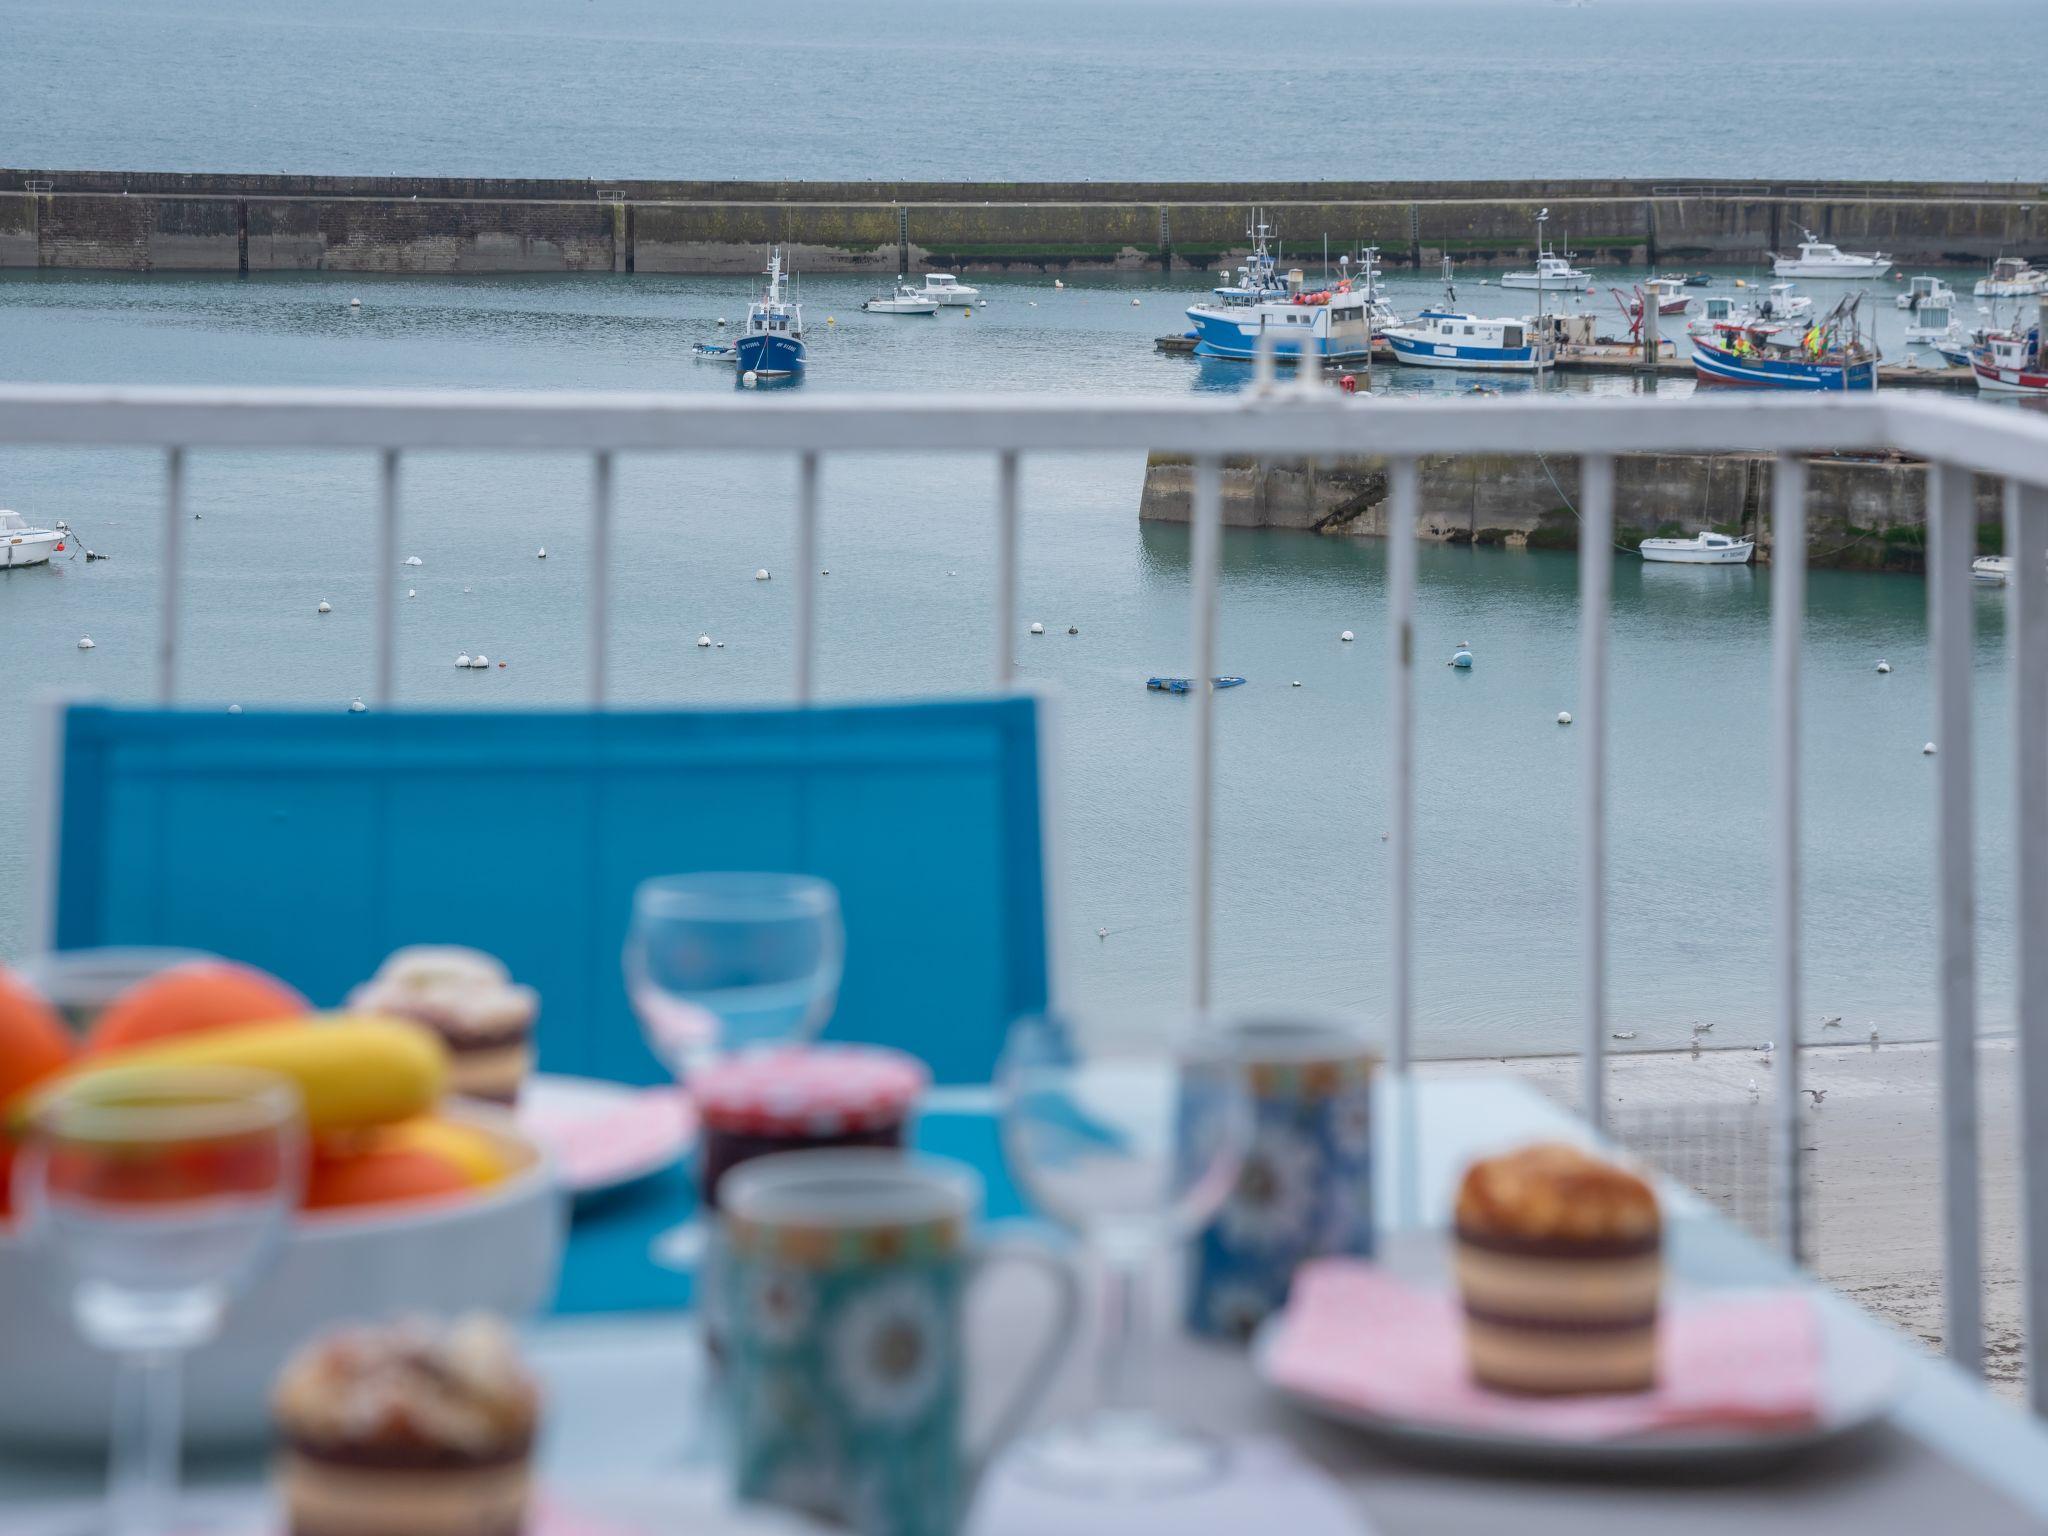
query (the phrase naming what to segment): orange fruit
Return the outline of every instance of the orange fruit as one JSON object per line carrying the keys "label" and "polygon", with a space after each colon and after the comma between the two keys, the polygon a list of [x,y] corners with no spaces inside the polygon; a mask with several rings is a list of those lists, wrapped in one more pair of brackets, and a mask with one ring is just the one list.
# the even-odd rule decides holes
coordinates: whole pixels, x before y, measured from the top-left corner
{"label": "orange fruit", "polygon": [[25,1090],[67,1065],[75,1053],[74,1043],[54,1009],[13,975],[0,968],[0,1106],[5,1106]]}
{"label": "orange fruit", "polygon": [[499,1181],[509,1170],[504,1153],[490,1135],[471,1124],[428,1116],[395,1124],[382,1134],[390,1143],[438,1155],[461,1169],[472,1186],[482,1187]]}
{"label": "orange fruit", "polygon": [[310,1003],[293,988],[256,968],[228,961],[193,961],[168,968],[131,986],[103,1012],[87,1034],[85,1053],[101,1054],[175,1036],[232,1026],[288,1020],[310,1013]]}
{"label": "orange fruit", "polygon": [[452,1196],[474,1188],[476,1183],[462,1164],[444,1153],[411,1142],[399,1128],[354,1136],[319,1146],[309,1164],[304,1206],[309,1211],[344,1209]]}

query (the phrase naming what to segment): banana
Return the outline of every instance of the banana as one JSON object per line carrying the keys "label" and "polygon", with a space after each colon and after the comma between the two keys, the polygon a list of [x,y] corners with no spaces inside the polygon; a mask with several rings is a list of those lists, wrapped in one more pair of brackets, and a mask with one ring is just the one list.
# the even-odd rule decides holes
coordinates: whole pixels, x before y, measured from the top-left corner
{"label": "banana", "polygon": [[374,1015],[335,1015],[322,1018],[220,1029],[126,1050],[60,1074],[37,1087],[21,1108],[29,1114],[51,1094],[98,1081],[144,1083],[150,1071],[170,1067],[240,1067],[273,1073],[291,1081],[301,1096],[306,1127],[315,1132],[356,1129],[407,1120],[427,1113],[446,1090],[447,1050],[436,1036],[411,1022]]}

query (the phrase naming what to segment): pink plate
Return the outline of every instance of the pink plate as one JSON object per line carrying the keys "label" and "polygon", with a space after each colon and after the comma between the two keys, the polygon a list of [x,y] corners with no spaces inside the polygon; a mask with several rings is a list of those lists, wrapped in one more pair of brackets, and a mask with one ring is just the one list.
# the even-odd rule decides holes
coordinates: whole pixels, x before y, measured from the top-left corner
{"label": "pink plate", "polygon": [[580,1196],[617,1188],[671,1167],[689,1150],[697,1134],[697,1113],[687,1097],[674,1087],[636,1088],[600,1080],[540,1073],[523,1085],[517,1115],[520,1128],[548,1149],[555,1160],[563,1187]]}

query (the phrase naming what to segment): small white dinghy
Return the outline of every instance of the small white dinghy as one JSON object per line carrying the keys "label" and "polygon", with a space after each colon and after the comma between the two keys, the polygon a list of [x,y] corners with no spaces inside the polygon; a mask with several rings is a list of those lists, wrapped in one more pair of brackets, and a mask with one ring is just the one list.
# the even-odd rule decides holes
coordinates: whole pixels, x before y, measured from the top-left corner
{"label": "small white dinghy", "polygon": [[1704,531],[1689,539],[1658,538],[1644,540],[1638,550],[1644,560],[1654,562],[1708,564],[1746,564],[1751,560],[1754,550],[1754,540],[1741,540],[1710,531]]}

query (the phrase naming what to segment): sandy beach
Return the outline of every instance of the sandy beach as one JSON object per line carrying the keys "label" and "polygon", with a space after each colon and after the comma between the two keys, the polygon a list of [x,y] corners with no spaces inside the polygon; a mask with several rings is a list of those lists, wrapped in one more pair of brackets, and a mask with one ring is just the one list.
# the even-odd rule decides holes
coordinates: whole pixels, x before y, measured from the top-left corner
{"label": "sandy beach", "polygon": [[[1804,1107],[1810,1220],[1809,1264],[1826,1282],[1937,1351],[1944,1343],[1937,1055],[1933,1043],[1878,1044],[1860,1041],[1805,1050],[1803,1084],[1823,1091],[1824,1100]],[[1610,1059],[1610,1113],[1617,1133],[1637,1151],[1759,1233],[1770,1231],[1769,1141],[1777,1074],[1753,1049],[1725,1048],[1691,1053],[1628,1053]],[[2024,1366],[2022,1343],[2014,1042],[2000,1038],[1979,1043],[1986,1376],[2007,1396],[2019,1396]],[[1573,1057],[1547,1057],[1430,1063],[1428,1073],[1509,1072],[1575,1109],[1580,1096],[1579,1064]]]}

